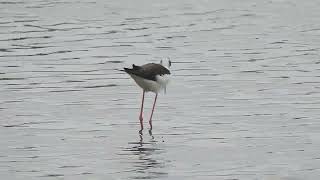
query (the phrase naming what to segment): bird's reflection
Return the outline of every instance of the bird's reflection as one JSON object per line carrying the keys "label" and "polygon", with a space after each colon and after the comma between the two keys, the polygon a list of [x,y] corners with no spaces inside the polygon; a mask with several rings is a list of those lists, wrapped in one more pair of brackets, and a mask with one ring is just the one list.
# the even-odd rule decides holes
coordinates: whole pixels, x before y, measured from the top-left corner
{"label": "bird's reflection", "polygon": [[148,135],[146,137],[140,129],[138,136],[139,134],[139,141],[137,142],[130,142],[127,144],[132,145],[134,145],[130,147],[125,149],[125,151],[128,151],[132,153],[126,154],[137,158],[135,159],[137,160],[133,161],[133,166],[132,166],[134,174],[130,177],[133,179],[149,179],[162,177],[167,176],[168,173],[164,171],[165,163],[165,159],[161,159],[161,155],[165,152],[163,148],[162,150],[158,144],[157,145],[158,142],[152,133],[152,130],[148,130]]}

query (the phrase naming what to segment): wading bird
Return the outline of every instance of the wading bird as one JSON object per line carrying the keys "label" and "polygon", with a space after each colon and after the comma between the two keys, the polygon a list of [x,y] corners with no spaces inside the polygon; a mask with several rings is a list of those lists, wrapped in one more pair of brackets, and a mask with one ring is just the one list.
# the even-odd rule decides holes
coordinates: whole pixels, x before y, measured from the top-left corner
{"label": "wading bird", "polygon": [[[162,60],[160,64],[152,63],[145,64],[141,66],[138,66],[134,64],[133,63],[132,68],[124,68],[124,71],[130,75],[139,87],[140,86],[143,90],[141,108],[139,117],[141,128],[140,133],[143,129],[143,110],[145,93],[148,92],[153,92],[156,94],[155,97],[149,121],[150,126],[150,130],[152,130],[152,118],[159,91],[163,89],[166,93],[166,87],[169,81],[169,78],[170,72],[167,68],[162,65]],[[168,66],[169,67],[171,66],[171,62],[169,59]]]}

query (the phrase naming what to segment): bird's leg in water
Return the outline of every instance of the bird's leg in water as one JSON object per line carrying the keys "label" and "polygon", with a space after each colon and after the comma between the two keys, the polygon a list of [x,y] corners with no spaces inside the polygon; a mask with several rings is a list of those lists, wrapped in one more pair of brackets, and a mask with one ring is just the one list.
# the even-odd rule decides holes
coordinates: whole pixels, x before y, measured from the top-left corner
{"label": "bird's leg in water", "polygon": [[141,132],[143,129],[143,110],[144,102],[145,90],[143,90],[143,93],[141,107],[140,114],[139,118],[141,127]]}
{"label": "bird's leg in water", "polygon": [[157,92],[154,100],[154,101],[152,110],[149,122],[150,126],[150,130],[152,130],[152,119],[154,111],[157,98],[158,94]]}

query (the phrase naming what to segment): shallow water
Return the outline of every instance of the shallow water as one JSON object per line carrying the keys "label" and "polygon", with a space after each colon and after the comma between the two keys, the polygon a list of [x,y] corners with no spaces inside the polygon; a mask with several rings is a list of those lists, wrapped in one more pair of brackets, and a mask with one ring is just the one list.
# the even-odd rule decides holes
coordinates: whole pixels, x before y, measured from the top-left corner
{"label": "shallow water", "polygon": [[[184,179],[244,179],[248,180],[265,179],[283,179],[287,180],[316,179],[320,176],[320,124],[318,120],[320,114],[319,67],[320,31],[319,20],[320,16],[319,1],[278,0],[264,1],[204,1],[181,1],[177,0],[153,1],[141,0],[133,2],[126,0],[111,1],[75,0],[35,0],[15,1],[0,1],[0,178],[13,180],[28,179]],[[152,135],[145,129],[142,136],[138,134],[139,124],[138,116],[142,92],[127,75],[118,70],[134,63],[139,65],[149,62],[157,62],[169,56],[173,63],[171,70],[173,76],[166,94],[160,94],[154,116]],[[146,101],[145,121],[149,116],[154,94],[148,93]]]}

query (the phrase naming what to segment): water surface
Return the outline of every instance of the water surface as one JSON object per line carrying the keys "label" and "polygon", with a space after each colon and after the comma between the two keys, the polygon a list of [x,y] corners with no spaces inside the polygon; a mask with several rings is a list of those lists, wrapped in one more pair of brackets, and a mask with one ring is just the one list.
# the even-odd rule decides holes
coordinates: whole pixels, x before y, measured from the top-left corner
{"label": "water surface", "polygon": [[[0,174],[3,179],[17,180],[24,179],[168,179],[219,179],[223,180],[238,179],[254,180],[259,179],[279,179],[284,180],[317,179],[320,174],[320,145],[319,132],[320,127],[319,54],[320,41],[319,10],[320,2],[308,0],[234,1],[177,0],[153,1],[141,0],[133,2],[126,0],[111,1],[71,0],[35,0],[21,1],[0,1]],[[142,92],[127,75],[118,70],[134,63],[138,65],[150,62],[157,62],[169,56],[173,63],[171,70],[173,77],[165,95],[160,93],[153,121],[154,129],[151,135],[146,128],[139,136],[139,109]],[[146,99],[145,121],[149,118],[154,94],[149,93]]]}

